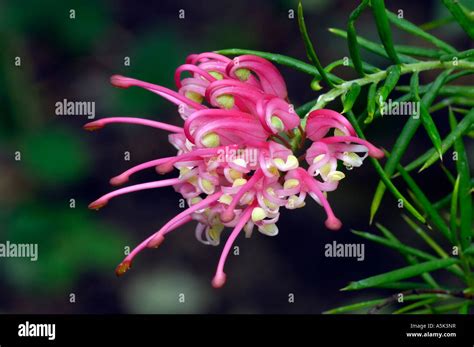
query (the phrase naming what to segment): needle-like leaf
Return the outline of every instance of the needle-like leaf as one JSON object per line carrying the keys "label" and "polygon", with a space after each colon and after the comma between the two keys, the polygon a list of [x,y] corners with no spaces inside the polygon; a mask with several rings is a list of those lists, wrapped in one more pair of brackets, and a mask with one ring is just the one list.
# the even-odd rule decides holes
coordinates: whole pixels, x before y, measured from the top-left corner
{"label": "needle-like leaf", "polygon": [[340,290],[357,290],[374,287],[383,283],[388,283],[414,277],[422,274],[422,273],[435,271],[440,269],[444,269],[458,263],[459,259],[449,258],[438,260],[433,260],[402,268],[378,275],[363,279],[358,281],[352,282],[347,286]]}
{"label": "needle-like leaf", "polygon": [[327,84],[333,89],[334,85],[327,75],[326,72],[321,64],[319,59],[316,53],[308,33],[304,18],[303,9],[301,2],[298,5],[298,21],[300,32],[302,36],[308,58],[317,69],[322,79]]}

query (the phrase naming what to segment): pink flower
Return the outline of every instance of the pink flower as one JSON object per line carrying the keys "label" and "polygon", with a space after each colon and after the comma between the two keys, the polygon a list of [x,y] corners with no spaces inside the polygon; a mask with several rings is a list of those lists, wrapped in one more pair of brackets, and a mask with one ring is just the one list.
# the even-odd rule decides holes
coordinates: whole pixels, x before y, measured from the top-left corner
{"label": "pink flower", "polygon": [[[312,111],[303,130],[299,118],[288,101],[286,85],[278,70],[268,61],[259,57],[246,55],[232,59],[213,53],[190,55],[176,71],[175,80],[178,92],[153,84],[122,76],[111,76],[112,85],[123,88],[141,87],[159,95],[177,105],[184,124],[180,127],[146,119],[123,117],[104,118],[84,125],[87,130],[99,129],[110,123],[127,123],[147,126],[167,131],[169,141],[177,150],[176,156],[152,160],[131,168],[110,180],[111,185],[117,186],[126,183],[134,173],[153,167],[160,174],[178,170],[179,175],[175,178],[133,185],[116,190],[101,197],[88,206],[93,210],[105,205],[113,198],[136,191],[170,186],[185,198],[189,207],[176,216],[136,247],[117,267],[116,272],[119,276],[130,268],[134,257],[145,248],[155,248],[162,244],[167,234],[191,221],[197,222],[195,233],[198,240],[204,244],[217,246],[226,227],[234,228],[225,242],[212,284],[216,289],[226,282],[224,267],[230,250],[237,236],[243,231],[249,238],[255,228],[264,235],[273,236],[278,234],[277,224],[281,208],[292,209],[304,207],[307,195],[321,205],[327,214],[326,227],[335,231],[341,227],[341,222],[334,214],[327,199],[327,193],[336,189],[344,174],[336,169],[339,160],[349,169],[360,166],[367,155],[381,159],[383,152],[364,140],[357,137],[350,123],[339,113],[329,110]],[[297,158],[296,151],[300,151],[306,137],[313,142],[303,155],[306,163]],[[191,75],[182,79],[184,71]]]}

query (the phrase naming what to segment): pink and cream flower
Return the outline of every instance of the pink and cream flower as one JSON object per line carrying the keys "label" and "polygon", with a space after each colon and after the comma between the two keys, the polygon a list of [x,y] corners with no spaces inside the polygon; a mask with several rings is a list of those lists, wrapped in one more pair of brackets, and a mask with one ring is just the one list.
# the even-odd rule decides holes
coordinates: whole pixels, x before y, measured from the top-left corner
{"label": "pink and cream flower", "polygon": [[[223,286],[226,280],[224,266],[232,245],[241,231],[249,238],[254,229],[267,236],[278,235],[277,223],[281,208],[292,209],[303,207],[308,196],[322,206],[327,216],[325,226],[336,231],[342,224],[335,215],[327,199],[327,193],[335,190],[345,174],[337,169],[339,161],[348,169],[360,166],[367,156],[382,158],[383,152],[368,142],[357,137],[351,124],[340,114],[332,110],[322,109],[310,112],[303,130],[300,119],[289,102],[284,79],[274,65],[259,56],[245,55],[230,59],[215,53],[191,54],[175,73],[176,91],[154,84],[118,75],[112,76],[111,83],[119,88],[141,87],[163,97],[176,105],[184,123],[181,127],[152,120],[129,117],[114,117],[101,119],[84,125],[85,130],[96,130],[112,123],[124,123],[148,126],[169,132],[168,140],[177,150],[176,156],[151,160],[131,168],[110,180],[115,187],[124,184],[138,171],[153,168],[161,174],[176,170],[180,173],[174,178],[133,185],[112,191],[88,205],[92,209],[99,209],[115,197],[141,190],[171,187],[185,198],[189,207],[177,215],[136,247],[117,267],[116,272],[119,276],[130,268],[134,257],[144,249],[158,247],[169,233],[185,224],[194,221],[196,238],[204,244],[218,246],[226,227],[233,228],[224,244],[212,285],[217,288]],[[313,142],[304,152],[305,138]],[[189,77],[182,78],[182,73],[187,73]]]}

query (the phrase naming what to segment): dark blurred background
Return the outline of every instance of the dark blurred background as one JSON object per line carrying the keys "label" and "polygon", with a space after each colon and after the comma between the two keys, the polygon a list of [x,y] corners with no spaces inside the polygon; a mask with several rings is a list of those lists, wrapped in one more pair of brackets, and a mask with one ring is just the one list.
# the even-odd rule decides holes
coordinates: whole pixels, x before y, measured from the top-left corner
{"label": "dark blurred background", "polygon": [[[297,2],[288,0],[202,1],[1,1],[0,7],[0,242],[39,243],[39,259],[35,262],[19,258],[0,258],[0,313],[318,313],[338,305],[389,294],[385,289],[359,293],[339,292],[348,282],[392,269],[404,263],[397,253],[366,242],[349,233],[350,228],[375,231],[368,223],[370,202],[377,183],[377,176],[369,162],[361,168],[353,170],[329,198],[344,227],[336,233],[325,229],[323,210],[308,200],[307,207],[294,211],[282,210],[278,237],[270,238],[255,232],[251,239],[238,238],[240,254],[229,258],[226,268],[228,282],[222,290],[214,290],[210,284],[221,249],[203,245],[195,240],[193,226],[189,225],[172,235],[159,250],[146,250],[135,260],[133,269],[121,278],[116,278],[113,268],[123,259],[125,246],[132,247],[156,230],[179,211],[179,196],[170,188],[136,193],[115,199],[99,212],[87,210],[88,203],[112,189],[108,184],[109,178],[141,162],[174,154],[164,132],[138,126],[114,125],[94,134],[81,130],[87,116],[55,116],[55,103],[62,100],[95,102],[96,118],[112,116],[142,116],[177,124],[181,122],[175,107],[151,93],[140,89],[120,90],[109,85],[109,76],[118,73],[171,87],[174,70],[191,53],[228,48],[243,48],[274,52],[305,59],[304,48],[299,36],[296,18],[289,18],[289,10],[296,10]],[[344,28],[348,15],[356,5],[355,1],[308,0],[303,2],[308,26],[321,61],[325,64],[348,55],[345,42],[326,31],[330,27]],[[387,1],[387,7],[393,10],[402,9],[406,18],[418,24],[447,16],[439,1]],[[417,245],[418,241],[402,222],[395,200],[387,193],[377,219],[407,242]],[[394,115],[374,123],[367,133],[373,143],[390,149],[406,118]],[[297,106],[318,96],[310,87],[311,77],[279,66],[287,82],[291,101]],[[324,245],[333,241],[365,244],[365,260],[325,258]],[[434,201],[451,189],[440,169],[435,168],[418,179]],[[460,49],[469,48],[466,36],[453,24],[435,32]],[[360,35],[377,40],[376,30],[369,12],[356,24]],[[405,162],[428,149],[429,140],[420,133],[411,146]],[[153,169],[136,175],[131,182],[138,183],[156,179]],[[395,29],[396,43],[416,44],[420,42]],[[381,67],[387,66],[388,61],[363,51],[366,60]],[[351,70],[344,68],[337,70],[342,78],[356,77]],[[430,81],[434,74],[422,74],[422,81]],[[180,293],[186,295],[184,304],[178,301]],[[125,151],[130,152],[130,161],[123,160]],[[21,66],[15,66],[15,57],[21,57]],[[130,57],[130,66],[124,66],[124,57]],[[295,298],[294,303],[287,302],[290,292]],[[70,9],[75,9],[75,19],[70,19]],[[442,136],[448,130],[442,120]],[[179,10],[184,10],[185,18],[179,19]],[[19,152],[22,160],[14,160]]]}

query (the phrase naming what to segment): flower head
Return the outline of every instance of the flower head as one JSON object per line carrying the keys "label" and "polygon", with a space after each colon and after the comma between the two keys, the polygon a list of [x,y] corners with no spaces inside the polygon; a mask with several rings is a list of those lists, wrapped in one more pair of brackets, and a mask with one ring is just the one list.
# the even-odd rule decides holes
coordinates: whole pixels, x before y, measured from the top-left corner
{"label": "flower head", "polygon": [[[131,168],[110,180],[111,185],[118,186],[128,182],[130,176],[139,171],[154,168],[160,175],[175,170],[179,173],[175,178],[133,185],[106,194],[89,205],[91,209],[98,209],[117,196],[141,190],[171,186],[187,200],[188,208],[177,215],[135,248],[115,270],[119,276],[129,269],[135,256],[145,248],[155,248],[161,245],[168,233],[192,221],[196,222],[195,237],[206,245],[219,245],[226,228],[233,228],[224,244],[212,285],[217,288],[225,284],[226,278],[224,267],[229,252],[237,236],[243,231],[248,238],[254,230],[268,236],[276,236],[279,231],[277,225],[281,208],[294,209],[303,207],[308,196],[322,206],[327,216],[325,226],[336,231],[342,224],[335,215],[327,199],[327,193],[335,190],[345,174],[337,168],[340,161],[347,169],[360,166],[368,155],[379,159],[384,153],[365,140],[358,138],[351,124],[340,113],[324,109],[314,111],[309,114],[304,130],[287,97],[287,89],[283,78],[274,65],[259,56],[245,55],[230,59],[215,53],[191,54],[175,73],[175,80],[178,91],[135,79],[116,75],[111,78],[112,84],[120,88],[141,87],[161,96],[177,105],[184,124],[180,127],[152,120],[126,117],[105,118],[84,125],[85,130],[97,130],[111,123],[124,123],[148,126],[169,132],[168,139],[178,152],[175,156],[152,160]],[[312,141],[308,149],[299,156],[306,138]],[[190,77],[181,78],[183,73],[188,73]]]}

